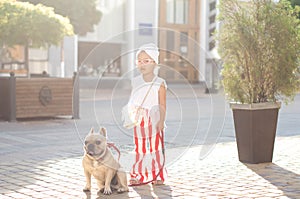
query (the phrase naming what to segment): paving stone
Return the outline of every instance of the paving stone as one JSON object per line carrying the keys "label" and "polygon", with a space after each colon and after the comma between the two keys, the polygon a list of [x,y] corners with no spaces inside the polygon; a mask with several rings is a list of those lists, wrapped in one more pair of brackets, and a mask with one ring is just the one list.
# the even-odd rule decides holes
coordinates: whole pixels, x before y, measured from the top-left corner
{"label": "paving stone", "polygon": [[278,199],[291,199],[289,197],[285,196],[282,196],[278,197]]}
{"label": "paving stone", "polygon": [[12,199],[12,197],[4,195],[1,195],[1,199]]}
{"label": "paving stone", "polygon": [[[168,168],[169,178],[166,182],[166,186],[155,187],[149,186],[143,186],[136,188],[130,188],[130,192],[123,195],[114,194],[108,198],[171,198],[267,198],[300,198],[300,194],[299,190],[300,184],[300,161],[296,158],[291,158],[288,153],[296,154],[295,151],[300,155],[300,151],[293,148],[287,151],[274,154],[274,163],[251,165],[246,165],[241,163],[234,157],[236,153],[230,153],[236,147],[234,143],[223,144],[217,145],[214,151],[206,158],[202,160],[194,159],[191,161],[190,154],[194,155],[198,149],[193,149],[179,160],[173,164]],[[7,162],[0,164],[0,198],[45,198],[88,198],[82,191],[85,181],[81,164],[81,155],[75,157],[73,153],[69,153],[70,157],[64,156],[64,160],[59,156],[45,161],[41,160],[37,157],[38,162],[34,160]],[[300,144],[300,137],[294,137],[289,139],[285,138],[283,144],[279,144],[281,140],[277,141],[277,145],[282,146],[297,139]],[[95,180],[92,180],[93,187],[90,199],[96,198],[97,188]],[[223,160],[222,157],[229,157]],[[2,171],[6,171],[4,175]]]}
{"label": "paving stone", "polygon": [[5,194],[5,196],[6,196],[17,199],[21,199],[25,196],[23,194],[19,193],[15,193],[17,192],[13,193]]}

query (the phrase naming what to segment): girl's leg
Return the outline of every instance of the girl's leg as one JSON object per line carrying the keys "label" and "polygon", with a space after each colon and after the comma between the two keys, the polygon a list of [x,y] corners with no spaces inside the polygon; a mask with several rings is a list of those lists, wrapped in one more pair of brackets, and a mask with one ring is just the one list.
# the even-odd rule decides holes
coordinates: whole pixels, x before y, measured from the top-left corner
{"label": "girl's leg", "polygon": [[[135,155],[135,162],[133,165],[131,173],[132,183],[133,184],[155,180],[159,180],[164,181],[166,177],[166,171],[164,167],[165,160],[164,153],[164,149],[163,132],[154,133],[152,132],[156,132],[156,129],[153,129],[151,125],[144,127],[144,122],[142,121],[141,125],[134,128],[134,133]],[[150,152],[147,148],[147,142],[149,144]]]}
{"label": "girl's leg", "polygon": [[132,167],[132,170],[130,174],[132,179],[132,181],[136,181],[136,183],[143,182],[145,179],[146,178],[145,173],[145,168],[144,161],[143,161],[146,155],[146,136],[144,126],[144,122],[142,121],[140,126],[138,126],[134,127],[134,135],[135,155],[135,161]]}
{"label": "girl's leg", "polygon": [[[163,182],[165,179],[167,175],[166,170],[164,167],[165,163],[164,144],[164,133],[162,130],[161,132],[157,132],[153,135],[150,138],[150,150],[152,158],[152,179],[155,180],[159,180]],[[156,129],[153,129],[155,133]],[[152,128],[151,131],[152,133]]]}

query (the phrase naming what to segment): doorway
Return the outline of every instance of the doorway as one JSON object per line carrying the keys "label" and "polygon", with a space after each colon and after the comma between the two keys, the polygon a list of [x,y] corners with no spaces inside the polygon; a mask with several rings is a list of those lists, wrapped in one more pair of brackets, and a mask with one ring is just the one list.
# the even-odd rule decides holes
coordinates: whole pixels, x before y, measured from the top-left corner
{"label": "doorway", "polygon": [[160,64],[161,62],[160,76],[170,82],[182,82],[187,81],[191,83],[196,83],[199,79],[199,58],[200,54],[199,50],[200,32],[200,9],[201,5],[199,0],[161,0],[159,8],[159,28]]}

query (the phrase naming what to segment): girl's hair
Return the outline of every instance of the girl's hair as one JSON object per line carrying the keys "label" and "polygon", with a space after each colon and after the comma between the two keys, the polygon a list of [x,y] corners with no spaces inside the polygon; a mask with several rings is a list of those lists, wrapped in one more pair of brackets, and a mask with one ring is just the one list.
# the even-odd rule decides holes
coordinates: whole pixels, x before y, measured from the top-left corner
{"label": "girl's hair", "polygon": [[153,43],[147,43],[149,44],[145,44],[141,46],[138,50],[136,54],[136,59],[137,59],[139,54],[143,51],[151,57],[155,62],[157,65],[159,62],[159,51],[157,46]]}
{"label": "girl's hair", "polygon": [[144,51],[147,54],[152,58],[157,65],[156,66],[154,69],[154,74],[157,75],[158,75],[158,74],[160,67],[158,66],[159,62],[159,50],[157,46],[153,43],[147,43],[149,44],[145,44],[141,46],[138,50],[136,54],[136,59],[138,59],[138,55],[142,52]]}

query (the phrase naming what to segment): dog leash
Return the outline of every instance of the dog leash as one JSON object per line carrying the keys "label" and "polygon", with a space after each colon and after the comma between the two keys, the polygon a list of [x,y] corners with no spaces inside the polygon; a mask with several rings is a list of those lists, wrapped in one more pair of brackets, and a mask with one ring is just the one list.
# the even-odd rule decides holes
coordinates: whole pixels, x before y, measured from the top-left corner
{"label": "dog leash", "polygon": [[120,155],[121,155],[120,151],[115,145],[113,142],[108,142],[107,145],[109,148],[112,148],[118,152],[118,162],[120,159]]}
{"label": "dog leash", "polygon": [[[136,184],[127,185],[130,186],[140,186],[148,184],[154,182],[160,174],[164,168],[165,162],[165,155],[164,138],[164,132],[162,131],[160,136],[162,144],[162,149],[163,159],[163,163],[161,168],[160,168],[158,173],[153,180],[149,181]],[[120,155],[121,155],[120,151],[115,145],[113,142],[108,142],[107,145],[109,148],[112,148],[117,151],[118,155],[118,162],[120,159]]]}

